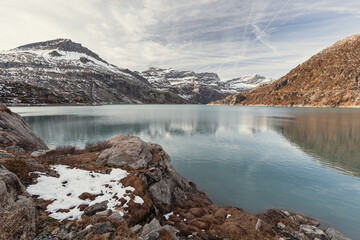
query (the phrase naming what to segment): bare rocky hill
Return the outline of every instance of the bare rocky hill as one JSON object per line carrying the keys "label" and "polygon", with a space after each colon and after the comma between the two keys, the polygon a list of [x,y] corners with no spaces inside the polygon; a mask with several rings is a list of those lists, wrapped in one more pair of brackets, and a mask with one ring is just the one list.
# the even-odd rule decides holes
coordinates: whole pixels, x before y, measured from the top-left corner
{"label": "bare rocky hill", "polygon": [[123,69],[108,63],[102,59],[95,53],[78,43],[75,43],[68,39],[57,39],[49,41],[30,44],[22,46],[11,50],[0,52],[0,101],[9,105],[60,104],[106,104],[129,103],[187,103],[187,101],[172,93],[159,91],[153,88],[147,80],[135,73],[127,69]]}
{"label": "bare rocky hill", "polygon": [[355,107],[360,106],[360,61],[359,57],[360,53],[360,34],[356,34],[334,44],[334,45],[323,50],[292,70],[286,75],[267,86],[259,87],[249,91],[229,96],[222,100],[211,103],[212,104],[237,105],[257,105],[280,106],[309,106],[332,107]]}

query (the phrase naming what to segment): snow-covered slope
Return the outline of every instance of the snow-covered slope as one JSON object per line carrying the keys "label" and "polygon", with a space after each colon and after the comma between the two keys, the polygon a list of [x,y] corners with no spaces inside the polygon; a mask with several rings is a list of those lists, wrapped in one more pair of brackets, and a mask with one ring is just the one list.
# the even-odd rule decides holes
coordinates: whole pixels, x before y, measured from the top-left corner
{"label": "snow-covered slope", "polygon": [[192,71],[180,71],[171,69],[164,69],[151,67],[151,68],[138,74],[145,78],[157,89],[163,91],[170,91],[177,94],[193,103],[200,103],[205,104],[238,92],[245,91],[255,87],[261,84],[271,83],[272,79],[267,78],[257,75],[244,76],[226,81],[221,81],[216,73],[196,73]]}
{"label": "snow-covered slope", "polygon": [[256,87],[260,85],[265,85],[270,83],[275,80],[271,78],[266,78],[257,74],[253,74],[255,75],[247,75],[229,80],[225,81],[226,88],[223,90],[231,93],[235,93],[243,91],[246,91]]}
{"label": "snow-covered slope", "polygon": [[97,104],[120,103],[181,103],[187,102],[173,94],[169,93],[160,92],[151,87],[148,81],[130,70],[120,68],[106,62],[93,52],[79,44],[75,43],[68,39],[58,39],[49,41],[30,44],[19,47],[11,50],[0,52],[0,100],[5,103],[12,104],[53,104],[76,103]]}

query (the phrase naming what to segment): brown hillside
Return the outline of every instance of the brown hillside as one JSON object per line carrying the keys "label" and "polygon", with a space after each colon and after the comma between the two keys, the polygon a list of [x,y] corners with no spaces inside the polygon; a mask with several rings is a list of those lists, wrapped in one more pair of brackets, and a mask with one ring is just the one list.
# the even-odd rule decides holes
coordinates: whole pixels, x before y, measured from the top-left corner
{"label": "brown hillside", "polygon": [[323,50],[292,70],[286,75],[271,84],[253,89],[249,91],[232,95],[222,100],[210,104],[239,105],[258,105],[281,106],[299,106],[344,107],[351,107],[360,106],[360,41],[360,34],[356,34],[345,39],[339,41],[330,47]]}

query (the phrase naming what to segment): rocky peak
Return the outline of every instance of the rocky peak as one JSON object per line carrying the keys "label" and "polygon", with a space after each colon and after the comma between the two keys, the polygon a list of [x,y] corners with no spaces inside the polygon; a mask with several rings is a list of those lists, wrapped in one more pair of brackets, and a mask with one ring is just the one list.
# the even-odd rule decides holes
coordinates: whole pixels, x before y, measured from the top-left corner
{"label": "rocky peak", "polygon": [[38,42],[24,45],[16,48],[13,50],[22,50],[20,51],[28,50],[56,50],[52,52],[51,53],[52,57],[61,56],[61,54],[56,51],[57,50],[61,51],[72,52],[83,53],[98,60],[103,62],[105,63],[107,62],[102,59],[98,55],[87,48],[78,43],[76,43],[69,39],[64,39],[60,38],[58,39],[41,42]]}

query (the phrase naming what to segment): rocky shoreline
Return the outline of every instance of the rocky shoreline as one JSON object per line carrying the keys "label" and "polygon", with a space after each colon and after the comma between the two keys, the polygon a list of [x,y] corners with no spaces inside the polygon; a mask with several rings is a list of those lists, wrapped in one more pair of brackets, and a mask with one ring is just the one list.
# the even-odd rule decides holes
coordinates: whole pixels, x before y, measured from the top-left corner
{"label": "rocky shoreline", "polygon": [[284,210],[270,209],[264,214],[253,215],[239,208],[227,206],[221,207],[214,205],[204,192],[199,191],[194,183],[189,182],[177,173],[170,163],[170,157],[159,144],[145,142],[135,136],[127,134],[118,136],[80,150],[73,147],[60,147],[54,150],[48,150],[42,140],[37,137],[19,115],[11,112],[7,107],[1,105],[0,114],[0,207],[0,239],[165,239],[295,239],[306,240],[318,239],[322,240],[347,239],[340,233],[333,229],[322,230],[318,228],[320,224],[317,220]]}

